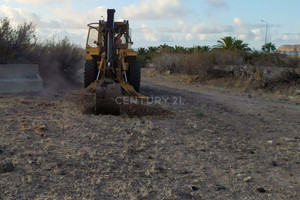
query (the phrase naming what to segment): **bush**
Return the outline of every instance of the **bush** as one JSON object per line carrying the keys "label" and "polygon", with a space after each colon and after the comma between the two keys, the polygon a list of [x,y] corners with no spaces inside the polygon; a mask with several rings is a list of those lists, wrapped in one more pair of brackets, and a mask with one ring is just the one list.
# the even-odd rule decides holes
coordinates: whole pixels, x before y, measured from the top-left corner
{"label": "bush", "polygon": [[49,40],[37,45],[36,48],[36,54],[35,52],[36,57],[34,60],[39,63],[41,71],[44,76],[48,76],[51,73],[62,73],[66,77],[70,79],[74,76],[77,71],[78,65],[84,58],[84,50],[80,47],[70,42],[69,38],[65,37],[64,39],[57,42],[53,40]]}
{"label": "bush", "polygon": [[270,89],[275,88],[279,85],[284,85],[295,86],[300,85],[300,65],[299,67],[300,59],[296,56],[291,56],[275,53],[265,53],[259,52],[247,53],[243,51],[235,50],[223,50],[215,49],[208,52],[196,52],[188,54],[184,53],[171,53],[165,52],[159,53],[153,58],[153,62],[159,71],[170,71],[170,73],[179,73],[191,75],[196,75],[203,80],[222,78],[246,79],[256,82],[259,87],[263,89]]}
{"label": "bush", "polygon": [[36,44],[36,38],[34,34],[35,28],[32,23],[25,23],[22,25],[15,28],[14,28],[10,25],[10,21],[6,18],[0,20],[0,55],[1,55],[0,59],[0,63],[4,64],[9,63],[15,63],[25,61],[28,59],[32,59],[32,56],[34,48]]}
{"label": "bush", "polygon": [[285,68],[300,68],[300,59],[296,56],[290,56],[278,53],[272,53],[258,52],[254,52],[252,53],[247,53],[245,59],[246,63],[247,63],[254,66],[267,66]]}
{"label": "bush", "polygon": [[214,67],[215,65],[221,67],[229,65],[240,65],[244,64],[244,57],[245,53],[243,51],[235,50],[218,50],[217,49],[207,52],[195,52],[190,54],[178,53],[162,53],[154,57],[153,61],[154,63],[160,71],[169,71],[172,73],[185,73],[190,75],[193,74],[198,74],[215,76],[220,76],[219,71],[218,73]]}
{"label": "bush", "polygon": [[172,73],[177,73],[196,74],[205,72],[204,68],[209,67],[211,66],[212,62],[203,55],[205,54],[199,53],[188,54],[178,53],[164,53],[153,57],[153,61],[156,67],[157,66],[160,71],[169,71]]}
{"label": "bush", "polygon": [[79,64],[84,58],[84,51],[81,47],[70,42],[70,41],[67,37],[59,41],[52,40],[48,40],[43,42],[37,42],[36,36],[34,35],[35,31],[35,26],[31,23],[25,23],[15,28],[16,27],[11,26],[10,22],[8,18],[5,18],[0,21],[0,64],[19,63],[34,63],[39,64],[42,78],[46,79],[51,79],[55,78],[58,74],[71,79],[75,75],[77,68]]}

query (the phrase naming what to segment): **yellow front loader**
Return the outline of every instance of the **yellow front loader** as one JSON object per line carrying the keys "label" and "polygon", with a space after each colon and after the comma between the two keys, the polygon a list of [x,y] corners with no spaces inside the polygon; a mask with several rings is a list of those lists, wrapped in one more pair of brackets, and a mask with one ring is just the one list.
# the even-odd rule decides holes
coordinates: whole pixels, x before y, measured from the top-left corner
{"label": "yellow front loader", "polygon": [[101,20],[97,23],[88,24],[89,28],[89,32],[86,45],[86,50],[85,54],[86,62],[85,66],[84,83],[86,89],[95,93],[96,96],[95,109],[96,114],[109,114],[118,115],[120,112],[120,106],[116,100],[117,98],[122,96],[122,92],[136,98],[146,98],[138,93],[140,88],[141,74],[141,70],[136,60],[137,54],[134,50],[131,49],[132,42],[130,33],[129,22],[126,20],[122,22],[115,22],[114,19],[115,9],[107,9],[107,21]]}

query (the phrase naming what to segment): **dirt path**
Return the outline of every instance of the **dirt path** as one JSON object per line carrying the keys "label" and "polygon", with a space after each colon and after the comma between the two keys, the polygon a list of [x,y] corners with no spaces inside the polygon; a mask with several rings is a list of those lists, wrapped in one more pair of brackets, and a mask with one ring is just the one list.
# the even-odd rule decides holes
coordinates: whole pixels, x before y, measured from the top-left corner
{"label": "dirt path", "polygon": [[160,107],[171,113],[158,116],[147,116],[140,118],[130,118],[126,115],[118,116],[99,116],[82,114],[75,100],[61,93],[30,96],[0,96],[0,149],[2,150],[0,162],[12,161],[16,168],[10,173],[0,174],[0,199],[161,199],[300,199],[300,106],[278,102],[272,102],[259,97],[250,98],[244,94],[213,89],[203,86],[188,85],[172,82],[159,78],[143,76],[142,94],[168,100],[166,104],[161,101]]}

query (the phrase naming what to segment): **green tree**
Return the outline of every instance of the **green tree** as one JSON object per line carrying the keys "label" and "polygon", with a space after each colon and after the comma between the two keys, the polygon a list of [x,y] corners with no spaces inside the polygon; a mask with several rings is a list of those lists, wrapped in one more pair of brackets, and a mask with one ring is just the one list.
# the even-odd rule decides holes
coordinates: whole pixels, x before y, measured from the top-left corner
{"label": "green tree", "polygon": [[194,47],[196,51],[203,52],[208,52],[212,49],[211,48],[210,46],[196,46]]}
{"label": "green tree", "polygon": [[215,48],[223,49],[227,49],[231,50],[235,49],[247,51],[251,51],[250,47],[249,49],[249,44],[245,43],[241,40],[236,39],[235,37],[227,36],[228,37],[224,37],[217,41],[217,46],[216,44]]}
{"label": "green tree", "polygon": [[147,54],[147,49],[145,48],[138,48],[137,51],[138,55],[142,56],[146,56]]}
{"label": "green tree", "polygon": [[146,49],[141,49],[139,50],[143,53],[145,53],[145,55],[140,57],[141,58],[145,60],[149,59],[150,60],[159,52],[159,48],[157,47],[151,46]]}
{"label": "green tree", "polygon": [[36,45],[35,26],[31,23],[23,23],[23,24],[16,27],[12,26],[9,19],[5,18],[0,20],[0,62],[3,63],[12,62],[22,58],[23,59],[29,56],[31,56],[32,47]]}
{"label": "green tree", "polygon": [[153,55],[157,53],[159,49],[158,47],[150,46],[150,48],[149,46],[147,50],[148,54],[149,55]]}
{"label": "green tree", "polygon": [[161,53],[163,51],[170,52],[174,52],[174,47],[170,46],[166,44],[162,44],[164,45],[160,45],[158,48],[158,49]]}
{"label": "green tree", "polygon": [[276,51],[276,48],[275,44],[274,44],[270,42],[265,44],[262,46],[262,51],[264,52],[268,52],[269,53],[275,51]]}
{"label": "green tree", "polygon": [[181,46],[179,46],[175,45],[174,49],[175,53],[186,53],[187,49]]}

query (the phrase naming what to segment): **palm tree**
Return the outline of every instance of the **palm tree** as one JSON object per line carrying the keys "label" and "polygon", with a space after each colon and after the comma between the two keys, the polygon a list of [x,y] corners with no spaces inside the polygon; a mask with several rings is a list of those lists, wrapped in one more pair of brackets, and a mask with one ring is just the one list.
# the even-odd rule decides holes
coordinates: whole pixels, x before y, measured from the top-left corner
{"label": "palm tree", "polygon": [[186,53],[190,54],[196,52],[196,50],[195,46],[193,47],[186,48]]}
{"label": "palm tree", "polygon": [[162,44],[164,45],[161,45],[158,47],[159,51],[165,51],[170,52],[174,52],[174,47],[170,46],[166,44]]}
{"label": "palm tree", "polygon": [[141,60],[143,62],[147,60],[148,58],[149,60],[149,55],[147,49],[145,48],[139,48],[137,49],[138,59]]}
{"label": "palm tree", "polygon": [[276,51],[276,48],[275,44],[274,44],[270,42],[265,44],[262,46],[262,51],[264,52],[268,52],[269,53],[275,51]]}
{"label": "palm tree", "polygon": [[237,49],[247,51],[251,51],[251,48],[249,48],[249,44],[245,43],[241,40],[235,40],[234,43],[234,47]]}
{"label": "palm tree", "polygon": [[148,54],[154,54],[158,52],[158,47],[150,46],[150,48],[149,46],[147,50]]}
{"label": "palm tree", "polygon": [[138,48],[137,51],[138,55],[142,56],[146,56],[147,54],[147,49],[145,48]]}
{"label": "palm tree", "polygon": [[150,60],[159,52],[159,48],[157,47],[151,46],[147,48],[147,52],[146,59],[150,59]]}
{"label": "palm tree", "polygon": [[186,53],[186,48],[185,48],[181,46],[177,46],[177,44],[174,48],[175,53]]}
{"label": "palm tree", "polygon": [[247,46],[249,46],[246,42],[245,44],[242,40],[238,40],[234,37],[229,36],[225,37],[224,37],[217,41],[218,44],[214,47],[216,48],[223,49],[231,49],[229,50],[235,49],[247,51],[251,51],[251,49]]}
{"label": "palm tree", "polygon": [[204,52],[208,52],[212,49],[211,48],[210,46],[195,46],[194,49],[195,47],[195,51]]}

